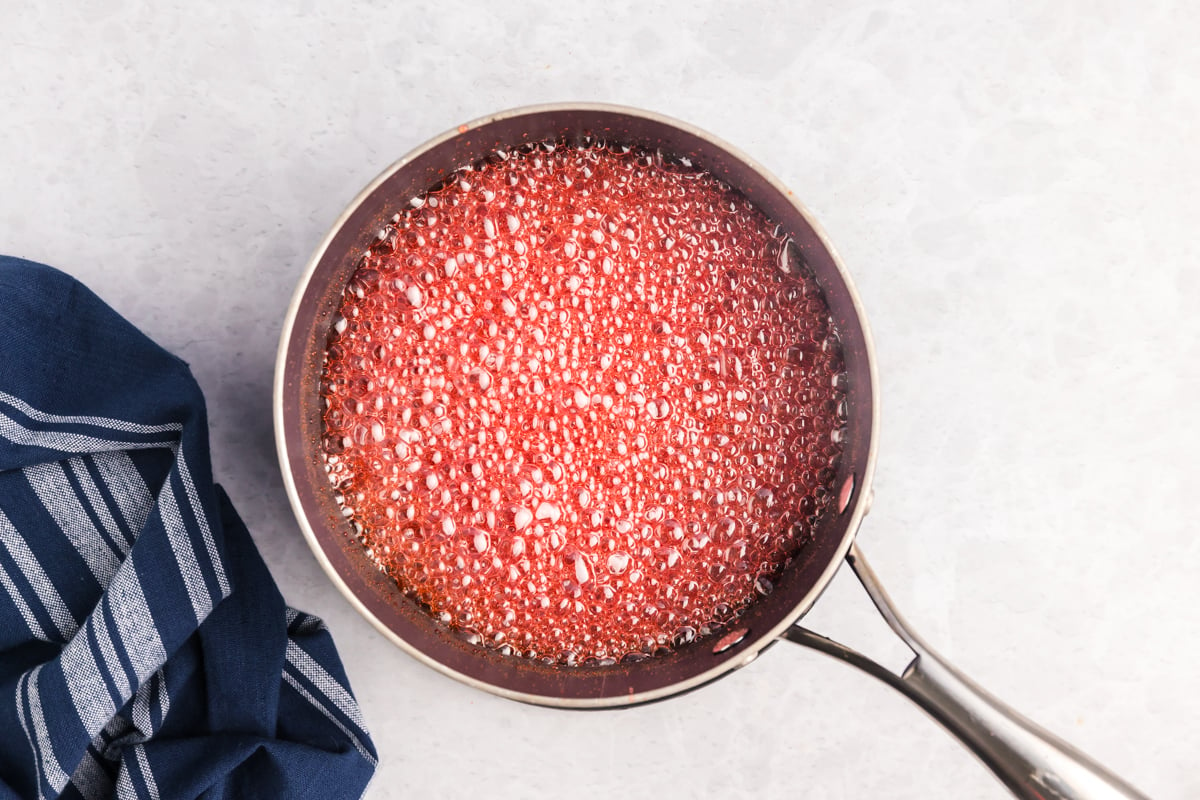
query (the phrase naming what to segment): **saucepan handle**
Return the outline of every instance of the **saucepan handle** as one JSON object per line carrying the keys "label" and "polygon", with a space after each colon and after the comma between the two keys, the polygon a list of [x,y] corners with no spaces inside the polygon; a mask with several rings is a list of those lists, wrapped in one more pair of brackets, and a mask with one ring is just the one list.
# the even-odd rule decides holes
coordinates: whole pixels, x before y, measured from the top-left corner
{"label": "saucepan handle", "polygon": [[1032,800],[1148,800],[1146,796],[1078,750],[993,697],[930,649],[902,618],[855,543],[846,558],[874,604],[894,632],[916,655],[901,675],[897,675],[854,650],[796,625],[785,634],[786,638],[852,664],[904,693],[972,751],[1017,797]]}

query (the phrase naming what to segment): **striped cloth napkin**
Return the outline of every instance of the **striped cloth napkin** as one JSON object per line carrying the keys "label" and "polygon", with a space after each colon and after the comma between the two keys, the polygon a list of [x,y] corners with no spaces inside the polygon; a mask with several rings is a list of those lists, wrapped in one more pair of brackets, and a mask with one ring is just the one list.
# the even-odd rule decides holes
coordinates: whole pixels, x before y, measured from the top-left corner
{"label": "striped cloth napkin", "polygon": [[49,267],[0,256],[0,798],[360,798],[373,772],[377,757],[329,634],[320,620],[287,607],[229,500],[211,477],[204,398],[185,364],[162,350],[75,280]]}

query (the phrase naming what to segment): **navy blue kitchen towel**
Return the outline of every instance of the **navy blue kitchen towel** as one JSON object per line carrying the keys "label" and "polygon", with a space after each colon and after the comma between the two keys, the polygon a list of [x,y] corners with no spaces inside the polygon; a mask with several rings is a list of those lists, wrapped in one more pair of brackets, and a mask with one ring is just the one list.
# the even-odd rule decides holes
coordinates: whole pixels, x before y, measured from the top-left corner
{"label": "navy blue kitchen towel", "polygon": [[329,634],[320,620],[286,607],[247,530],[211,474],[204,401],[186,364],[161,349],[75,280],[47,266],[0,256],[0,798],[360,798],[373,772],[377,757]]}

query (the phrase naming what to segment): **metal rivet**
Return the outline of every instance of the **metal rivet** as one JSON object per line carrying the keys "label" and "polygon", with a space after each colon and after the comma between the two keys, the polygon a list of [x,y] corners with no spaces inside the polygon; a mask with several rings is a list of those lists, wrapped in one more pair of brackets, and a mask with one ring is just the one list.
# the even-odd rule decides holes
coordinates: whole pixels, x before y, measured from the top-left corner
{"label": "metal rivet", "polygon": [[838,514],[843,513],[849,505],[854,491],[856,482],[855,475],[851,474],[845,481],[840,490],[838,498]]}
{"label": "metal rivet", "polygon": [[740,628],[729,632],[719,639],[714,646],[712,652],[718,654],[725,652],[744,640],[749,633],[749,628]]}

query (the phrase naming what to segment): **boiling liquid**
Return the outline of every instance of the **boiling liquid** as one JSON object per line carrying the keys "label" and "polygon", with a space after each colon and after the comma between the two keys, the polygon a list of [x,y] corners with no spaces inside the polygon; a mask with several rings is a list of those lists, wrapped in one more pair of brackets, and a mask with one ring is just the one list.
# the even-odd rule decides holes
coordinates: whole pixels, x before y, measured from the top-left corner
{"label": "boiling liquid", "polygon": [[680,646],[726,626],[757,597],[770,592],[780,570],[810,539],[815,520],[830,507],[844,413],[840,350],[827,307],[796,246],[741,196],[710,175],[655,153],[614,147],[541,144],[497,154],[411,202],[383,229],[348,285],[329,343],[323,378],[326,469],[344,512],[373,560],[440,620],[483,646],[563,664],[606,664]]}

